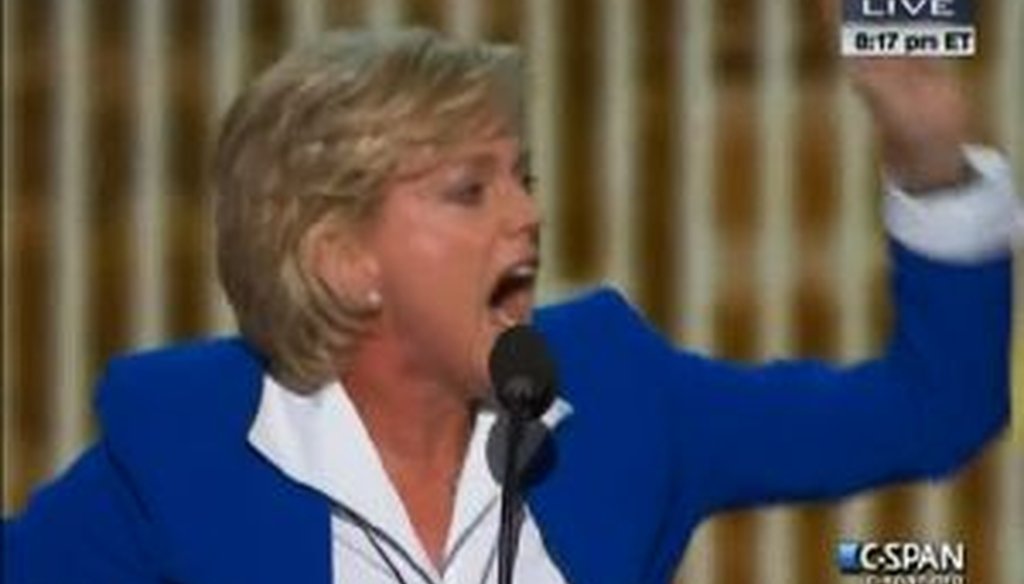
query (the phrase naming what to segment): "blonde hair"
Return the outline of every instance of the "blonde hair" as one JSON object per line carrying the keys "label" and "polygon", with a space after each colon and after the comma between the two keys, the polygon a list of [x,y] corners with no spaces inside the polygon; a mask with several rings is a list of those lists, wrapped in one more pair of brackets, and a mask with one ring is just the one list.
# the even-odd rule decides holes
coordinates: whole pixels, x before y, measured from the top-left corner
{"label": "blonde hair", "polygon": [[335,295],[308,267],[303,244],[314,226],[329,221],[351,230],[371,220],[381,200],[383,188],[403,162],[490,132],[521,135],[521,62],[518,51],[512,47],[456,42],[430,31],[417,29],[387,32],[335,32],[293,52],[271,67],[234,103],[225,120],[216,149],[213,174],[216,188],[216,244],[218,272],[242,334],[268,357],[271,373],[295,391],[312,391],[336,375],[374,311],[363,302]]}

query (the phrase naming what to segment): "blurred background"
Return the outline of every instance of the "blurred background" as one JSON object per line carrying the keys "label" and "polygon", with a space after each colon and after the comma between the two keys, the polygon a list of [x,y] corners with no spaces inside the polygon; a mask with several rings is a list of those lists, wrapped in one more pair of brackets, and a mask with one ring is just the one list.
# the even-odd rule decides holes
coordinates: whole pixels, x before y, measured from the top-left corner
{"label": "blurred background", "polygon": [[[819,19],[815,0],[3,0],[3,510],[6,515],[20,509],[33,488],[64,466],[93,436],[92,385],[110,355],[182,339],[232,331],[232,321],[212,275],[207,163],[219,116],[244,84],[291,46],[327,28],[426,25],[466,37],[519,43],[530,59],[530,139],[546,214],[543,295],[551,300],[601,281],[618,284],[665,334],[687,345],[731,359],[751,360],[798,355],[848,361],[868,356],[883,343],[889,320],[883,235],[878,218],[878,175],[869,119],[843,79],[834,30]],[[1014,350],[1017,413],[1014,428],[954,479],[941,484],[897,486],[840,504],[765,509],[722,516],[701,527],[680,568],[678,582],[702,584],[854,582],[838,575],[833,557],[837,539],[917,538],[966,542],[970,583],[1022,584],[1024,568],[1024,344]],[[978,0],[979,55],[958,63],[979,118],[979,136],[1007,151],[1024,185],[1024,0]],[[1024,342],[1024,319],[1016,319],[1016,336]]]}

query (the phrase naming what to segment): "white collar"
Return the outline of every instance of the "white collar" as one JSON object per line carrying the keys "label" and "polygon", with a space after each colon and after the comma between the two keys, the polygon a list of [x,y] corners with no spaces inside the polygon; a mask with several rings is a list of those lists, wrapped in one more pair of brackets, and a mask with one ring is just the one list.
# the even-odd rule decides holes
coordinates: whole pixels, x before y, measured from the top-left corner
{"label": "white collar", "polygon": [[[385,531],[410,552],[421,566],[432,566],[417,538],[396,490],[390,482],[376,449],[355,407],[340,382],[334,381],[313,393],[301,394],[286,389],[269,375],[265,375],[260,405],[248,435],[248,442],[289,477],[326,495],[334,502],[357,512],[377,527]],[[477,415],[458,484],[454,514],[447,539],[446,557],[451,555],[466,531],[472,528],[478,517],[493,505],[500,491],[487,466],[486,445],[488,434],[496,419],[495,412],[482,408]],[[542,423],[552,430],[574,411],[569,403],[558,397],[541,418]]]}

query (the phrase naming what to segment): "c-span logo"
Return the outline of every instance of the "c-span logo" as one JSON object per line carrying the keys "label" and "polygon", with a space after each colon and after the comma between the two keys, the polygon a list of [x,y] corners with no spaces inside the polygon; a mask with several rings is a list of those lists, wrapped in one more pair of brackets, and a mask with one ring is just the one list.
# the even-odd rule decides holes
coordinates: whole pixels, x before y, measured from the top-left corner
{"label": "c-span logo", "polygon": [[961,57],[974,55],[977,43],[972,0],[844,0],[841,34],[841,53],[845,56],[885,57],[890,56],[928,56]]}
{"label": "c-span logo", "polygon": [[863,584],[966,584],[966,551],[963,542],[946,542],[936,543],[912,541],[840,541],[836,549],[836,561],[841,574],[861,577]]}

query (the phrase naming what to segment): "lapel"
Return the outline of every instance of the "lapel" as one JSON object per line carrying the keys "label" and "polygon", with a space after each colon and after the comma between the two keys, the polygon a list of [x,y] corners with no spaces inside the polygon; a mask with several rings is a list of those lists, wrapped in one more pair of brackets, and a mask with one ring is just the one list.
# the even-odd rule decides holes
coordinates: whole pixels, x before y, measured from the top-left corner
{"label": "lapel", "polygon": [[330,584],[332,580],[330,505],[325,496],[289,480],[253,451],[252,471],[244,472],[241,481],[247,484],[246,490],[231,503],[234,508],[232,515],[241,520],[234,531],[240,542],[239,546],[226,546],[235,550],[237,558],[224,558],[225,576],[231,568],[241,568],[236,574],[238,584],[271,584],[283,582],[293,582],[301,584]]}
{"label": "lapel", "polygon": [[[289,478],[245,440],[243,453],[219,459],[217,467],[206,479],[197,477],[195,498],[190,497],[198,514],[185,535],[191,536],[193,546],[207,546],[201,574],[195,581],[215,583],[276,584],[280,582],[327,584],[332,582],[332,545],[330,503],[326,496]],[[588,460],[596,455],[592,442],[580,437],[578,415],[571,415],[558,424],[538,464],[538,471],[532,481],[527,499],[550,555],[569,582],[585,582],[593,580],[580,567],[595,563],[586,559],[593,551],[593,538],[574,533],[573,518],[588,517],[599,511],[586,493],[589,479],[586,468],[594,468]],[[229,377],[234,395],[243,395],[248,403],[244,424],[247,431],[256,415],[263,382],[263,367],[257,356],[249,349],[245,365],[237,370],[238,375],[224,375],[217,383],[224,383]],[[577,402],[579,379],[563,379],[562,392],[575,407]],[[204,504],[194,505],[201,493]],[[205,532],[207,536],[197,535],[197,529]]]}
{"label": "lapel", "polygon": [[531,514],[536,522],[546,550],[568,583],[587,581],[576,571],[588,552],[580,546],[581,538],[573,536],[572,517],[580,517],[589,512],[585,498],[573,496],[586,487],[571,470],[566,468],[566,450],[572,451],[575,439],[577,415],[572,415],[555,429],[547,445],[541,449],[535,468],[531,473],[526,498]]}
{"label": "lapel", "polygon": [[194,465],[185,469],[185,478],[168,493],[168,518],[175,526],[172,536],[180,542],[171,549],[182,550],[182,557],[171,558],[186,571],[181,580],[222,584],[278,584],[285,581],[303,584],[331,584],[331,555],[330,507],[326,497],[289,479],[248,444],[244,433],[253,420],[262,386],[263,366],[256,352],[239,342],[244,351],[231,351],[231,359],[220,362],[224,367],[221,375],[211,376],[202,389],[205,395],[227,395],[231,406],[219,411],[238,413],[208,421],[210,430],[202,435],[214,438],[205,444],[195,445],[201,455],[178,457]]}

